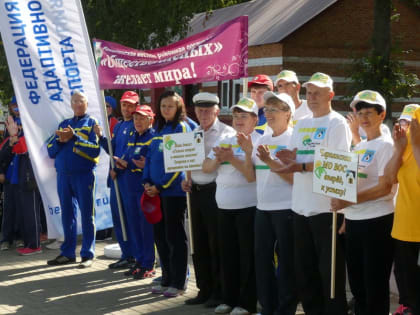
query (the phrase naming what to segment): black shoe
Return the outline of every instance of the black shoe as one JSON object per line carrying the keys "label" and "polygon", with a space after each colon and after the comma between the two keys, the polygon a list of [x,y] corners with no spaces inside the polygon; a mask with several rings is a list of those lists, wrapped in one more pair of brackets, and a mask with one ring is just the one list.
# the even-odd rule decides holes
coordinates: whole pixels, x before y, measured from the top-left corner
{"label": "black shoe", "polygon": [[82,258],[81,262],[80,262],[78,267],[81,268],[87,268],[92,266],[93,262],[93,258],[83,257]]}
{"label": "black shoe", "polygon": [[71,263],[75,263],[76,259],[75,258],[71,258],[61,255],[60,255],[55,258],[55,259],[47,261],[47,264],[52,266],[63,265]]}
{"label": "black shoe", "polygon": [[185,304],[190,305],[194,305],[203,304],[208,300],[208,296],[204,295],[200,291],[196,297],[185,300]]}
{"label": "black shoe", "polygon": [[129,268],[133,264],[133,260],[131,259],[121,259],[116,262],[109,264],[108,267],[110,269],[114,269]]}
{"label": "black shoe", "polygon": [[152,278],[155,276],[156,272],[154,269],[149,269],[141,267],[142,268],[136,268],[133,272],[133,279],[139,280],[141,279]]}
{"label": "black shoe", "polygon": [[126,276],[133,276],[135,271],[137,270],[135,269],[140,269],[141,267],[141,266],[137,264],[133,264],[135,265],[130,266],[129,270],[125,271],[124,274]]}
{"label": "black shoe", "polygon": [[218,298],[217,298],[212,297],[208,299],[204,304],[205,307],[208,308],[212,308],[216,307],[221,304],[222,304],[222,300]]}

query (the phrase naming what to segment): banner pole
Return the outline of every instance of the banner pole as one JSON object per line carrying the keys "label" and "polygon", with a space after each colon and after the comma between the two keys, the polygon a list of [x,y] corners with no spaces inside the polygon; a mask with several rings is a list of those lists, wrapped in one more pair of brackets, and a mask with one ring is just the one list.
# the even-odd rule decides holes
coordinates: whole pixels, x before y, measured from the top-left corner
{"label": "banner pole", "polygon": [[[124,241],[127,241],[127,234],[125,225],[124,214],[122,210],[122,206],[118,183],[117,178],[113,179],[118,208],[118,211],[120,219],[121,226],[123,238]],[[109,156],[110,158],[111,168],[114,169],[115,167],[115,162],[113,158],[113,152],[111,142],[111,137],[108,119],[108,117],[104,117],[103,118],[104,124],[106,137],[108,145]],[[104,115],[107,116],[106,106],[105,101],[104,90],[101,90],[101,96],[103,111]]]}
{"label": "banner pole", "polygon": [[[187,192],[186,195],[188,218],[189,236],[190,246],[190,250],[192,256],[194,253],[194,248],[193,231],[192,224],[191,209],[190,192]],[[191,179],[191,171],[186,171],[187,181],[190,181]]]}
{"label": "banner pole", "polygon": [[241,97],[247,97],[248,91],[248,79],[249,78],[245,77],[243,79],[243,96]]}
{"label": "banner pole", "polygon": [[330,287],[331,291],[330,294],[330,298],[333,299],[335,298],[335,280],[336,260],[336,249],[337,229],[337,213],[335,210],[332,214],[332,230],[331,261],[331,283]]}

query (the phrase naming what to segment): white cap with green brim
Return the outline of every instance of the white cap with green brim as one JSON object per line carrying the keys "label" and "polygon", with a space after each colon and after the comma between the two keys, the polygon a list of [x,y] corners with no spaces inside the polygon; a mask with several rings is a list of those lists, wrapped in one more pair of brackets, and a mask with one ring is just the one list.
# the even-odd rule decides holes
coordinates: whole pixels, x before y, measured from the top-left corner
{"label": "white cap with green brim", "polygon": [[244,97],[239,100],[238,103],[231,107],[231,111],[232,111],[236,108],[238,108],[246,112],[253,113],[257,116],[258,116],[258,107],[256,103],[253,99]]}
{"label": "white cap with green brim", "polygon": [[297,76],[295,72],[290,70],[284,70],[277,74],[277,76],[275,81],[275,85],[277,85],[278,81],[283,80],[289,82],[294,82],[298,84],[299,84],[299,82]]}
{"label": "white cap with green brim", "polygon": [[380,93],[370,90],[364,90],[359,92],[358,92],[351,103],[350,102],[350,107],[353,108],[355,107],[357,103],[361,102],[365,102],[373,105],[377,105],[381,106],[385,111],[386,109],[386,102],[385,100]]}
{"label": "white cap with green brim", "polygon": [[398,120],[404,119],[411,122],[413,116],[415,111],[419,108],[420,108],[420,105],[416,104],[407,104],[409,105],[405,105],[401,114]]}
{"label": "white cap with green brim", "polygon": [[313,74],[309,80],[302,85],[304,87],[305,87],[309,84],[312,84],[318,87],[323,88],[329,88],[332,92],[333,88],[333,81],[330,76],[324,73],[318,72],[317,72]]}

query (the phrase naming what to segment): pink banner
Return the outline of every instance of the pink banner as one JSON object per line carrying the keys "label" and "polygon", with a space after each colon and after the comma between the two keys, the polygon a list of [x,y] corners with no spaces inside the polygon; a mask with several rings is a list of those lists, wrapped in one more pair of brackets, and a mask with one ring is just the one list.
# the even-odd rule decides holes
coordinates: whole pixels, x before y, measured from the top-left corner
{"label": "pink banner", "polygon": [[114,43],[96,39],[94,44],[98,67],[100,89],[134,89],[151,88],[190,84],[208,81],[230,80],[248,76],[247,72],[248,52],[248,16],[242,16],[223,24],[165,47],[147,51],[137,50]]}

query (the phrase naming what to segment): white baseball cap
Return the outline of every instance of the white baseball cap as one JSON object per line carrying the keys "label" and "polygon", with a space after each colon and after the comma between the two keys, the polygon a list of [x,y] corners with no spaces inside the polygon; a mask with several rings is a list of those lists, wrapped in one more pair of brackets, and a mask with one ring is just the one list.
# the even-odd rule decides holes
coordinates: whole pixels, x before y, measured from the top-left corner
{"label": "white baseball cap", "polygon": [[235,110],[234,109],[234,108],[238,108],[246,112],[253,113],[258,117],[258,107],[256,103],[253,99],[244,97],[239,100],[238,103],[231,107],[231,111]]}
{"label": "white baseball cap", "polygon": [[264,99],[265,103],[268,99],[272,98],[276,98],[282,102],[288,105],[291,111],[292,115],[294,114],[295,110],[295,105],[292,98],[286,93],[281,93],[277,94],[273,92],[269,91],[268,91],[264,93]]}
{"label": "white baseball cap", "polygon": [[333,81],[330,76],[324,73],[318,72],[317,72],[313,74],[309,80],[302,85],[304,87],[306,87],[308,84],[312,84],[317,86],[321,88],[329,88],[332,92],[333,88]]}
{"label": "white baseball cap", "polygon": [[357,93],[350,104],[350,107],[353,108],[355,107],[357,103],[361,102],[365,102],[373,105],[377,105],[381,106],[385,111],[386,109],[386,102],[385,100],[380,93],[370,90],[364,90]]}
{"label": "white baseball cap", "polygon": [[409,105],[405,105],[401,114],[398,120],[404,119],[411,122],[413,116],[416,109],[420,108],[420,105],[416,104],[407,104]]}
{"label": "white baseball cap", "polygon": [[299,84],[299,82],[297,76],[295,72],[290,70],[284,70],[277,74],[277,76],[275,81],[275,85],[277,85],[278,81],[283,80],[289,82],[294,82],[298,84]]}

